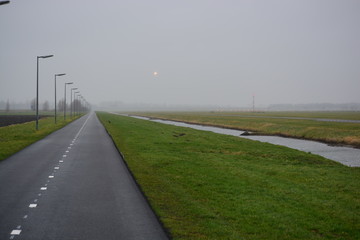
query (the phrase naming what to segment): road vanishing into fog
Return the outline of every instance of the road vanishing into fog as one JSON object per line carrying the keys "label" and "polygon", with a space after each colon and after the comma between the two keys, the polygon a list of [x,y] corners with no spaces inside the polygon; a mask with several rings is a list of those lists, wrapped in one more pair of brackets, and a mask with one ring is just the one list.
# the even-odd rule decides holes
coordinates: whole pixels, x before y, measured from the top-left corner
{"label": "road vanishing into fog", "polygon": [[90,113],[60,130],[37,142],[0,163],[0,239],[44,239],[59,240],[82,239],[86,240],[137,239],[167,239],[165,232],[133,179],[121,157],[110,138],[94,113]]}

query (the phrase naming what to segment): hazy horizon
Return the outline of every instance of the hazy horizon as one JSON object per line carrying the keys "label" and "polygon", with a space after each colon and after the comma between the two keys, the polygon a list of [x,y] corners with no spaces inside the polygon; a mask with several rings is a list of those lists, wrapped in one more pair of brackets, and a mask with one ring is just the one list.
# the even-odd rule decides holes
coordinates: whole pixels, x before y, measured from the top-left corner
{"label": "hazy horizon", "polygon": [[190,1],[141,0],[137,1],[47,1],[43,0],[13,1],[9,4],[0,6],[0,101],[27,102],[36,96],[36,56],[54,54],[54,58],[40,59],[40,102],[47,100],[54,103],[54,73],[64,73],[68,75],[58,78],[58,101],[64,96],[64,82],[72,82],[90,103],[98,105],[104,102],[142,103],[158,105],[188,105],[251,106],[254,94],[257,106],[286,103],[291,104],[324,103],[360,103],[360,13],[360,0],[308,0],[244,1],[234,0],[214,1],[210,0]]}

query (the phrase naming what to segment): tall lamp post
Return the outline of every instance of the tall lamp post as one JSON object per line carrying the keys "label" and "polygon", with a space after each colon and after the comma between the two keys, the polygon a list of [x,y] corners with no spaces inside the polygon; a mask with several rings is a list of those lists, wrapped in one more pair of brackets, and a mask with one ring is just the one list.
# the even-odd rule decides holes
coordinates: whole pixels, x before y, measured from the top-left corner
{"label": "tall lamp post", "polygon": [[80,91],[76,91],[78,92],[74,92],[74,102],[75,102],[74,106],[74,110],[75,114],[73,115],[76,115],[76,110],[78,110],[78,101],[77,97],[79,97],[75,95],[80,93]]}
{"label": "tall lamp post", "polygon": [[82,113],[85,113],[85,99],[82,95],[81,97],[82,101],[81,100],[82,106]]}
{"label": "tall lamp post", "polygon": [[72,119],[73,115],[73,110],[74,106],[73,102],[72,98],[73,100],[72,95],[73,97],[73,91],[72,93],[73,90],[77,90],[79,88],[71,88],[71,100],[70,105],[71,114],[70,114]]}
{"label": "tall lamp post", "polygon": [[53,57],[53,55],[45,55],[43,56],[37,56],[37,75],[36,92],[36,130],[38,130],[39,110],[38,112],[39,105],[38,107],[39,101],[39,59],[42,58],[42,59],[46,58]]}
{"label": "tall lamp post", "polygon": [[72,82],[67,82],[69,83],[65,83],[64,99],[64,122],[66,119],[66,86],[74,83]]}
{"label": "tall lamp post", "polygon": [[61,74],[55,74],[55,125],[57,122],[57,92],[56,88],[57,90],[56,86],[57,88],[56,77],[59,76],[63,76],[67,74],[63,73]]}
{"label": "tall lamp post", "polygon": [[79,115],[83,114],[82,113],[82,95],[79,95]]}

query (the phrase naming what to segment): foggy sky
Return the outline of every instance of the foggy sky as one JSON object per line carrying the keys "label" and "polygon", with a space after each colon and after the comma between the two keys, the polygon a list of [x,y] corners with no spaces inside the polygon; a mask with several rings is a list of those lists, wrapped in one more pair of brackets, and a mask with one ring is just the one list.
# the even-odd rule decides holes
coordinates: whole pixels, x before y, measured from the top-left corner
{"label": "foggy sky", "polygon": [[[203,104],[247,106],[252,104],[252,95],[255,94],[256,104],[293,103],[335,103],[360,102],[360,1],[356,0],[244,0],[110,0],[106,1],[80,0],[75,1],[65,0],[12,0],[10,4],[0,6],[0,100],[29,101],[36,96],[36,56],[54,54],[54,58],[40,59],[40,101],[48,100],[54,102],[54,74],[65,72],[66,76],[58,78],[58,99],[63,96],[64,81],[73,82],[87,100],[94,104],[107,101],[120,101],[129,103],[180,104]],[[157,76],[152,75],[154,71],[158,72]]]}

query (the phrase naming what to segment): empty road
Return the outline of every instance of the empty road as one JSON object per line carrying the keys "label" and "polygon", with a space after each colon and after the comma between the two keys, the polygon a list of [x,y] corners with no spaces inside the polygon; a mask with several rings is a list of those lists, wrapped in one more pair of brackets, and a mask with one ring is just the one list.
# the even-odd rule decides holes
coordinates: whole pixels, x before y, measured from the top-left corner
{"label": "empty road", "polygon": [[141,193],[114,145],[94,113],[92,113],[72,123],[58,131],[28,147],[0,163],[0,239],[40,239],[65,240],[82,239],[86,240],[113,239],[119,240],[136,239],[168,239],[161,225]]}

